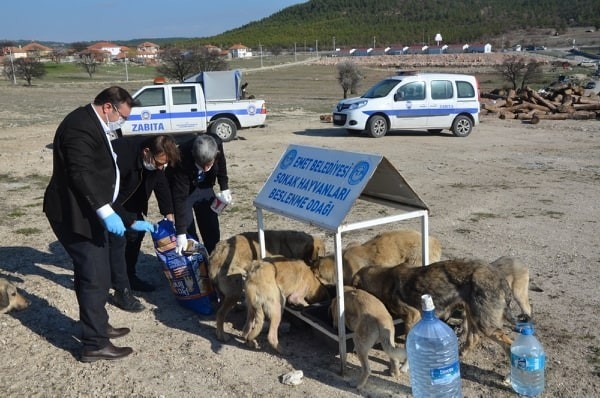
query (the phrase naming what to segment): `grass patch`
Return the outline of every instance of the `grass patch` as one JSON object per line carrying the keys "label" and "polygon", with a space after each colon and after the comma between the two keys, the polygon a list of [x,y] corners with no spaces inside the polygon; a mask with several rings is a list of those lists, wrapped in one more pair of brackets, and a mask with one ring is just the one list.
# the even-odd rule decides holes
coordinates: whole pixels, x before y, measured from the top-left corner
{"label": "grass patch", "polygon": [[27,236],[28,236],[40,233],[41,231],[40,229],[36,228],[22,228],[15,231],[17,234],[21,234]]}
{"label": "grass patch", "polygon": [[489,219],[500,218],[497,214],[487,213],[477,212],[470,215],[470,221],[474,222],[478,222],[482,220]]}
{"label": "grass patch", "polygon": [[22,216],[26,214],[26,212],[20,209],[16,209],[7,214],[7,216],[13,218],[17,218]]}

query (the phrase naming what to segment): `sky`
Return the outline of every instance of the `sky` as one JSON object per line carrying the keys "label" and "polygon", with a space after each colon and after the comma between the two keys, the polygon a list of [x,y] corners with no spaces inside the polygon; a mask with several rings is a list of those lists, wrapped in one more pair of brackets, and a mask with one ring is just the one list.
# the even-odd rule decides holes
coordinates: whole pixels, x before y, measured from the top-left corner
{"label": "sky", "polygon": [[307,2],[306,0],[258,0],[254,1],[232,0],[62,0],[53,1],[45,0],[9,0],[0,7],[0,41],[10,40],[49,41],[70,43],[81,41],[105,41],[134,40],[140,38],[201,37],[212,36],[263,18],[290,6]]}

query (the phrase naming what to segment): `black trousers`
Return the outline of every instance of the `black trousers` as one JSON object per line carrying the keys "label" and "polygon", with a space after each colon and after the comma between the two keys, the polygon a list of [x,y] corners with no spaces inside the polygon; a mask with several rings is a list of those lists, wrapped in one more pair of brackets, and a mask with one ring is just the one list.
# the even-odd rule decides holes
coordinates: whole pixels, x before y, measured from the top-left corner
{"label": "black trousers", "polygon": [[[136,275],[136,266],[141,246],[145,233],[128,229],[122,238],[113,234],[109,234],[111,265],[111,279],[113,289],[117,289],[121,290],[125,288],[130,288],[129,280]],[[137,220],[144,220],[141,213],[137,215]]]}
{"label": "black trousers", "polygon": [[[197,201],[193,204],[193,208],[198,228],[200,232],[201,240],[209,254],[213,251],[220,238],[220,228],[218,216],[210,207],[214,197],[209,199],[202,199]],[[188,229],[188,234],[196,240],[200,241],[196,233],[196,229],[193,220]]]}
{"label": "black trousers", "polygon": [[110,255],[108,236],[108,232],[104,230],[104,237],[95,241],[74,233],[64,224],[50,220],[51,227],[59,241],[71,258],[74,266],[74,287],[79,306],[79,315],[82,326],[82,341],[84,350],[96,350],[105,347],[109,342],[107,334],[108,322],[108,314],[105,307],[111,282]]}

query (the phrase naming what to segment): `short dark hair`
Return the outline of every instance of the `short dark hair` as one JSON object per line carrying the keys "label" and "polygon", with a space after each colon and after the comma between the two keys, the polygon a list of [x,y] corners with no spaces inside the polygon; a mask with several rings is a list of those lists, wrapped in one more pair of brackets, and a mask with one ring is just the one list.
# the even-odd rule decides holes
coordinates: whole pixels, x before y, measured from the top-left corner
{"label": "short dark hair", "polygon": [[133,107],[134,103],[134,100],[128,91],[118,86],[112,86],[105,89],[96,96],[94,100],[94,105],[103,105],[106,103],[110,103],[118,107],[119,104],[126,103],[129,107]]}

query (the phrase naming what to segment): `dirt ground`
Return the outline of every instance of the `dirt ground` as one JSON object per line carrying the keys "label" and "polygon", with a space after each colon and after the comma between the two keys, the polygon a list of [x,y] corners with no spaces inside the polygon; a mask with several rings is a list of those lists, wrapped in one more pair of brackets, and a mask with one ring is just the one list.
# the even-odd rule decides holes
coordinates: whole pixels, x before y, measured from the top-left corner
{"label": "dirt ground", "polygon": [[[52,233],[41,210],[43,192],[52,168],[51,141],[58,122],[73,108],[90,100],[104,86],[80,85],[27,88],[0,85],[0,197],[3,204],[0,209],[0,275],[16,284],[32,302],[28,310],[0,315],[0,390],[5,397],[306,397],[401,397],[411,395],[408,374],[395,379],[388,376],[385,356],[375,348],[370,355],[373,373],[361,394],[351,387],[360,372],[356,356],[349,352],[346,372],[341,376],[337,343],[291,317],[280,331],[280,341],[288,354],[283,357],[266,348],[265,334],[258,337],[264,348],[258,351],[247,348],[239,338],[245,315],[241,310],[230,315],[225,330],[234,337],[226,344],[216,341],[214,316],[201,316],[177,305],[147,237],[138,267],[145,278],[159,286],[155,292],[139,295],[147,310],[134,315],[107,304],[111,325],[131,327],[132,333],[114,343],[134,347],[135,353],[124,360],[86,364],[78,362],[78,309],[73,289],[72,264]],[[468,138],[456,138],[447,132],[432,135],[422,132],[393,133],[381,139],[347,136],[345,132],[319,120],[319,114],[294,107],[270,113],[267,128],[241,131],[238,140],[225,144],[234,202],[221,216],[223,237],[257,228],[253,200],[289,143],[385,155],[430,208],[429,229],[443,244],[442,258],[473,256],[491,261],[503,255],[516,255],[529,265],[533,283],[544,291],[530,292],[536,332],[547,353],[546,397],[600,397],[600,301],[598,293],[600,250],[598,245],[600,181],[600,125],[598,121],[543,121],[535,126],[486,116]],[[460,362],[464,397],[507,397],[515,395],[502,381],[509,368],[508,360],[496,344],[485,342]],[[298,229],[325,236],[332,251],[332,238],[321,229],[268,213],[264,219],[267,229]],[[357,221],[393,214],[393,210],[358,201],[346,221]],[[405,221],[344,234],[344,241],[365,240],[385,229],[418,228],[418,223]],[[303,383],[293,387],[281,383],[281,376],[293,370],[303,370]],[[159,216],[153,201],[150,218]]]}

